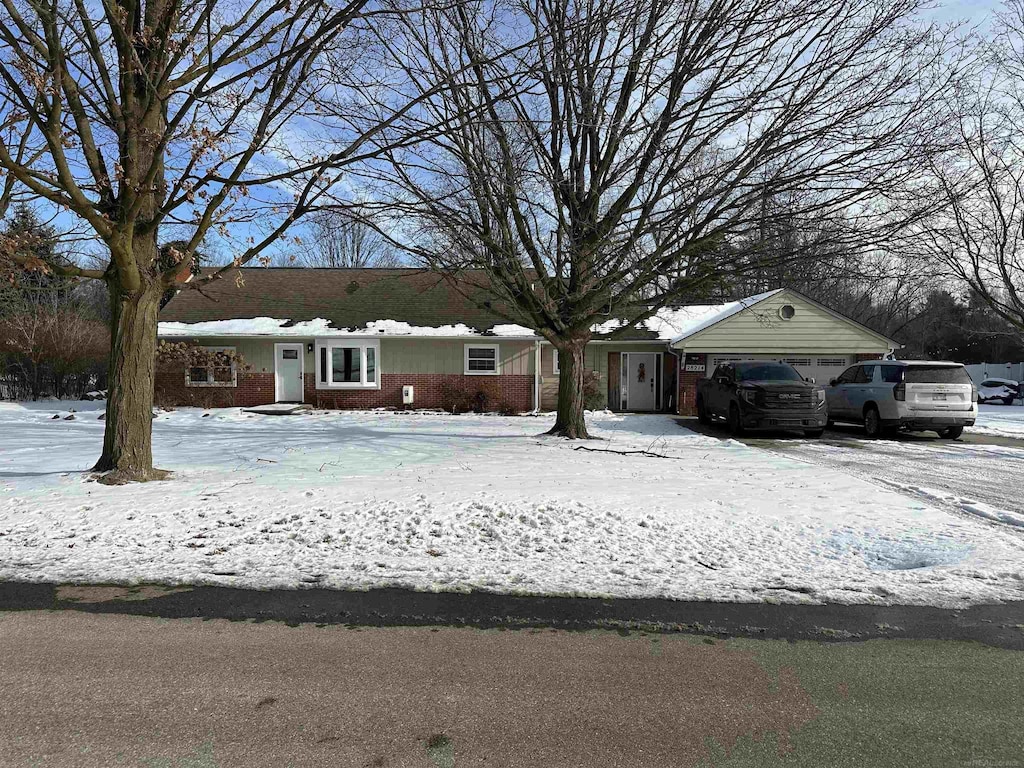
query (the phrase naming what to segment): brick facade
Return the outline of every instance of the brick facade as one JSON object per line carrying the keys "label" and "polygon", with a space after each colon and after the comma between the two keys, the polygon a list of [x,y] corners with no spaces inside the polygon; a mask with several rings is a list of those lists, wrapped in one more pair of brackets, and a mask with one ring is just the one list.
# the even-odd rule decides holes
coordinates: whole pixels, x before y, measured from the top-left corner
{"label": "brick facade", "polygon": [[467,376],[459,374],[381,374],[381,389],[361,390],[319,390],[315,388],[315,377],[309,372],[305,375],[304,400],[321,408],[344,409],[365,409],[385,407],[402,408],[402,386],[410,385],[414,386],[414,402],[412,409],[439,409],[445,407],[445,392],[459,388],[469,391],[482,388],[489,391],[495,408],[505,405],[518,412],[525,412],[533,409],[534,389],[534,375]]}
{"label": "brick facade", "polygon": [[[314,373],[306,373],[304,379],[304,401],[319,408],[340,409],[368,409],[385,407],[402,408],[402,385],[414,385],[414,409],[439,409],[445,406],[445,393],[460,388],[469,392],[484,388],[490,394],[491,408],[507,407],[522,413],[533,409],[534,377],[530,375],[466,376],[459,374],[381,374],[381,389],[353,390],[316,390]],[[251,407],[275,402],[275,382],[273,373],[246,372],[238,371],[236,387],[189,388],[184,395],[201,394],[216,398],[215,405],[221,407]],[[177,405],[190,405],[198,403],[194,400]]]}
{"label": "brick facade", "polygon": [[704,372],[690,372],[682,371],[678,378],[679,386],[678,409],[678,414],[686,416],[691,416],[696,415],[696,394],[697,382],[706,376]]}
{"label": "brick facade", "polygon": [[275,402],[275,375],[271,373],[243,372],[239,371],[237,375],[237,386],[232,390],[234,394],[234,400],[233,404],[237,407],[249,407]]}

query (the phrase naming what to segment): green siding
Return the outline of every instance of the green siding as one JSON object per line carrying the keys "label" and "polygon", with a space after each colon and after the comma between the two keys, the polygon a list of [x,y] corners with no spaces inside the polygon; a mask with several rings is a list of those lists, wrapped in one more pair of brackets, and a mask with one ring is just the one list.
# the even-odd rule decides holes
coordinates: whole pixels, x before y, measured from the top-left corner
{"label": "green siding", "polygon": [[[599,380],[599,390],[603,407],[607,407],[607,378],[609,353],[634,352],[639,353],[656,352],[668,352],[665,342],[654,342],[649,344],[643,343],[621,344],[589,344],[585,350],[584,362],[587,369],[598,372]],[[556,407],[557,401],[558,377],[554,374],[553,347],[545,344],[542,348],[541,377],[541,401],[543,410],[552,410]]]}
{"label": "green siding", "polygon": [[[467,343],[475,343],[464,339],[409,339],[383,338],[381,342],[382,371],[386,373],[413,373],[462,374],[464,370],[464,348]],[[534,341],[514,341],[486,338],[478,341],[480,345],[499,344],[500,374],[533,375]]]}
{"label": "green siding", "polygon": [[[690,353],[740,352],[772,354],[809,352],[838,354],[881,353],[888,351],[888,343],[855,323],[840,318],[788,291],[784,291],[728,318],[680,342],[679,347]],[[783,320],[777,312],[785,304],[791,304],[797,311],[791,320]]]}
{"label": "green siding", "polygon": [[[464,351],[465,339],[437,339],[381,338],[380,343],[380,370],[385,373],[419,373],[462,374],[464,370]],[[233,346],[253,372],[274,373],[275,343],[299,343],[306,345],[313,343],[315,338],[219,338],[173,339],[168,341],[184,341],[203,346]],[[498,339],[481,339],[479,344],[499,344],[500,374],[533,375],[534,342],[529,341],[510,341]],[[314,354],[307,351],[305,355],[305,372],[314,372]]]}

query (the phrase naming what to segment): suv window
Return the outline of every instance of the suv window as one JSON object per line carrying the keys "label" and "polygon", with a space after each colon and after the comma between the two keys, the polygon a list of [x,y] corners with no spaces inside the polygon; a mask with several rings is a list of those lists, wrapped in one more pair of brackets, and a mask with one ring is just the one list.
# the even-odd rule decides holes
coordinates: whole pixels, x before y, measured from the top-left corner
{"label": "suv window", "polygon": [[897,384],[903,382],[903,366],[893,365],[881,365],[882,381],[888,383]]}
{"label": "suv window", "polygon": [[875,365],[864,365],[858,366],[857,370],[851,383],[862,384],[871,383],[874,378],[874,373]]}
{"label": "suv window", "polygon": [[861,367],[862,366],[852,366],[842,373],[835,382],[838,384],[845,384],[852,383],[854,379]]}
{"label": "suv window", "polygon": [[910,383],[953,384],[971,384],[972,380],[966,370],[961,366],[954,367],[948,366],[907,366],[905,382]]}

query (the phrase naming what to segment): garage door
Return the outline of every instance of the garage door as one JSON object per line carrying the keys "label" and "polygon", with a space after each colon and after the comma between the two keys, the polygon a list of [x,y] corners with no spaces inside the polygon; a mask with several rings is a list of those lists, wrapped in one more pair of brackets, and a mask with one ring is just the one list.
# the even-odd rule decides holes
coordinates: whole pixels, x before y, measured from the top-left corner
{"label": "garage door", "polygon": [[828,355],[820,354],[784,356],[737,353],[736,354],[709,355],[708,377],[712,374],[715,368],[723,362],[757,360],[766,360],[787,362],[799,371],[802,376],[812,378],[819,384],[827,385],[830,380],[837,377],[854,361],[851,355]]}

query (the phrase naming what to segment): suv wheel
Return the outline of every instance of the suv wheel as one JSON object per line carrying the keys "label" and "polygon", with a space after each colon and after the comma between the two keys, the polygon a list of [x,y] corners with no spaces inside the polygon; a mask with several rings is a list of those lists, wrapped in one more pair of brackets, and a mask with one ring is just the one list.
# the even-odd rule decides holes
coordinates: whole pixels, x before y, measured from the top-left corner
{"label": "suv wheel", "polygon": [[1010,406],[1013,404],[1014,396],[1010,396],[1003,399],[1004,406],[1005,405]]}
{"label": "suv wheel", "polygon": [[880,415],[876,406],[869,406],[864,413],[864,428],[866,433],[869,438],[877,438],[883,436],[883,430]]}
{"label": "suv wheel", "polygon": [[711,424],[711,418],[707,412],[702,398],[697,398],[696,407],[698,422],[702,424]]}
{"label": "suv wheel", "polygon": [[822,429],[812,429],[806,430],[804,432],[805,437],[815,439],[822,437],[824,430]]}
{"label": "suv wheel", "polygon": [[957,439],[962,435],[964,427],[960,426],[954,426],[943,429],[938,432],[940,438],[945,439]]}
{"label": "suv wheel", "polygon": [[728,416],[728,426],[730,433],[734,436],[741,436],[744,432],[739,409],[735,402],[730,405]]}

